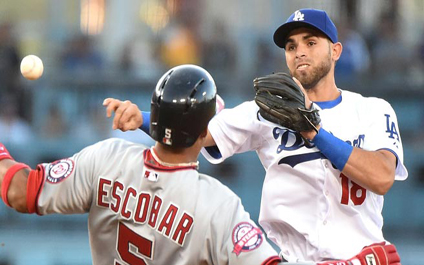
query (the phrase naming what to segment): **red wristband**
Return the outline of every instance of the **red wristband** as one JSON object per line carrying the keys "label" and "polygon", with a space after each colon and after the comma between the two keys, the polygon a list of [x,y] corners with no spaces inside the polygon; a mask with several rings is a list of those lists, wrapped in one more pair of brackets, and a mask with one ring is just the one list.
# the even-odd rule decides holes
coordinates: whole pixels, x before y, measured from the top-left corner
{"label": "red wristband", "polygon": [[9,207],[11,207],[11,206],[8,201],[7,197],[7,193],[9,188],[9,186],[13,178],[18,171],[24,168],[29,168],[29,166],[23,163],[18,163],[9,168],[4,177],[2,182],[1,189],[1,196],[4,203]]}
{"label": "red wristband", "polygon": [[0,161],[4,159],[10,159],[14,160],[13,159],[8,151],[5,146],[1,143],[0,144]]}

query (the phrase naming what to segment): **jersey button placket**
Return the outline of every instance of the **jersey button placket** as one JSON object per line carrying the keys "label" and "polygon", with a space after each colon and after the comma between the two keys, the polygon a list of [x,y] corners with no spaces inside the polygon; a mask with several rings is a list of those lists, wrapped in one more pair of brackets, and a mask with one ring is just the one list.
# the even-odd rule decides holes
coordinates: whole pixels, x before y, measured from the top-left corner
{"label": "jersey button placket", "polygon": [[323,240],[325,241],[324,239],[327,233],[328,225],[328,217],[330,210],[331,204],[331,200],[329,197],[330,195],[329,190],[331,185],[330,184],[330,180],[332,176],[331,174],[331,170],[329,168],[329,161],[325,159],[321,160],[324,178],[324,181],[322,189],[322,195],[325,207],[322,209],[321,213],[321,217],[319,221],[320,223],[320,228],[318,232],[319,244],[317,245],[321,246]]}

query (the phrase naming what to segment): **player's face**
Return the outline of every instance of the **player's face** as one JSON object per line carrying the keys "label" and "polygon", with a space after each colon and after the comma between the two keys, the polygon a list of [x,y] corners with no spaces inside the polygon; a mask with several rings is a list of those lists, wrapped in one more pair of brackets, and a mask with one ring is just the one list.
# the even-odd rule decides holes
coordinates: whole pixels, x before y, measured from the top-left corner
{"label": "player's face", "polygon": [[322,79],[328,75],[332,67],[331,42],[322,34],[316,30],[305,28],[300,28],[292,31],[287,40],[285,48],[286,60],[290,73],[299,80],[305,89],[311,89]]}

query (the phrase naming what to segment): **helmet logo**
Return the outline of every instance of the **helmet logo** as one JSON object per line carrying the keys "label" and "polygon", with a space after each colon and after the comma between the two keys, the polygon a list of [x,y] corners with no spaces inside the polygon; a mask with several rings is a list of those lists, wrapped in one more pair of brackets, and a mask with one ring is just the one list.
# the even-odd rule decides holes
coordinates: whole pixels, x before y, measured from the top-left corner
{"label": "helmet logo", "polygon": [[165,131],[165,135],[163,139],[162,140],[163,143],[167,145],[172,145],[172,138],[171,140],[172,135],[171,137],[172,130],[168,128],[166,128]]}

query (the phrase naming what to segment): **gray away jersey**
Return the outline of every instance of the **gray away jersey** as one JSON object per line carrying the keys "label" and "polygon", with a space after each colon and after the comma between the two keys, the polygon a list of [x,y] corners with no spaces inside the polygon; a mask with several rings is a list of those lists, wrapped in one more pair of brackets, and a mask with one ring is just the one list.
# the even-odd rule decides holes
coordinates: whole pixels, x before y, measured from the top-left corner
{"label": "gray away jersey", "polygon": [[276,252],[267,242],[261,231],[250,218],[236,195],[218,181],[210,177],[199,173],[193,165],[166,167],[155,159],[152,149],[148,149],[144,146],[117,139],[109,139],[90,146],[69,158],[42,165],[45,171],[45,180],[38,195],[37,213],[41,215],[54,213],[67,214],[89,212],[89,235],[92,252],[93,264],[223,264],[265,264],[278,259]]}

